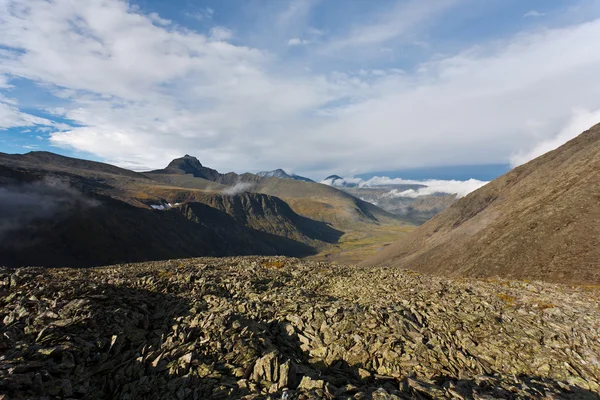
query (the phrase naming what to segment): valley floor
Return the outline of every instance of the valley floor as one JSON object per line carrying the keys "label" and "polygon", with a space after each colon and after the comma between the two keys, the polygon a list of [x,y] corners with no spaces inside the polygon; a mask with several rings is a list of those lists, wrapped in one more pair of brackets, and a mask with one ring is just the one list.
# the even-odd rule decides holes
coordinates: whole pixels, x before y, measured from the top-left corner
{"label": "valley floor", "polygon": [[239,257],[186,259],[85,269],[0,269],[0,398],[244,399],[401,399],[446,398],[469,399],[563,398],[598,399],[600,370],[600,290],[531,282],[456,280],[424,276],[396,269],[355,267],[276,257]]}
{"label": "valley floor", "polygon": [[314,261],[323,261],[342,264],[356,264],[371,256],[375,255],[387,246],[397,241],[418,227],[411,225],[388,225],[368,226],[363,229],[350,231],[346,233],[340,238],[338,243],[326,247],[316,255],[307,257],[307,259]]}

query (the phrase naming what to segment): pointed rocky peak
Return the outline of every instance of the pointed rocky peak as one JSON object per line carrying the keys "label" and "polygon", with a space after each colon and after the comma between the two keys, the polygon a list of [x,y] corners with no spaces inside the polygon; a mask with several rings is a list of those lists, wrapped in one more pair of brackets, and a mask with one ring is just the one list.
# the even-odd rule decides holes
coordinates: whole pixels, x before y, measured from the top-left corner
{"label": "pointed rocky peak", "polygon": [[170,162],[167,168],[170,169],[179,169],[184,171],[187,173],[192,173],[204,167],[196,157],[194,157],[186,154],[184,157],[177,158]]}
{"label": "pointed rocky peak", "polygon": [[166,173],[187,174],[191,174],[196,177],[203,178],[208,180],[215,181],[221,176],[217,171],[203,166],[197,158],[186,154],[185,156],[175,159],[169,163],[166,169],[161,172],[157,171],[152,172]]}

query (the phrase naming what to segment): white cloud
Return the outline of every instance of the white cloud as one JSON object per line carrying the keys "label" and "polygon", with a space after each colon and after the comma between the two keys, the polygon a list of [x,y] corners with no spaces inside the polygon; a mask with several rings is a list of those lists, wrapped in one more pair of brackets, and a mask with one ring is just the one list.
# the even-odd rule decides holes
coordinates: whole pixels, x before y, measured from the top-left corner
{"label": "white cloud", "polygon": [[[418,67],[417,71],[378,68],[366,65],[361,71],[329,71],[313,53],[314,68],[293,68],[275,54],[208,36],[144,14],[118,0],[26,0],[0,0],[0,75],[35,80],[61,98],[61,108],[46,110],[81,125],[51,134],[52,144],[83,150],[120,165],[162,167],[172,159],[186,153],[198,156],[204,164],[225,171],[270,170],[286,164],[303,175],[327,174],[332,170],[345,174],[419,166],[470,164],[506,162],[520,149],[528,149],[559,134],[557,127],[567,123],[574,108],[600,109],[600,83],[597,79],[600,57],[600,20],[554,29],[525,32],[503,41],[488,43],[448,56],[439,55]],[[410,1],[403,17],[400,8],[374,22],[352,28],[345,36],[336,36],[333,42],[347,42],[339,48],[367,45],[381,56],[382,42],[406,36],[414,42],[413,32],[456,3],[450,0],[438,0],[426,10],[423,2]],[[10,125],[33,123],[15,105],[2,103]],[[307,15],[311,9],[302,2],[294,2],[296,8],[276,21]],[[307,27],[278,38],[281,47],[289,37],[301,38]],[[348,56],[357,59],[357,51]]]}
{"label": "white cloud", "polygon": [[522,151],[516,154],[511,157],[511,165],[514,167],[521,165],[559,147],[577,136],[584,131],[597,124],[600,123],[600,109],[594,112],[586,110],[576,110],[570,120],[556,136],[542,140],[534,145],[529,151]]}
{"label": "white cloud", "polygon": [[227,188],[222,191],[223,194],[230,195],[234,195],[249,191],[253,188],[254,184],[245,182],[239,182],[234,185],[235,186],[229,187]]}
{"label": "white cloud", "polygon": [[232,38],[233,38],[233,31],[227,28],[218,26],[216,27],[211,28],[210,33],[212,39],[219,41],[227,41]]}
{"label": "white cloud", "polygon": [[344,177],[346,178],[338,179],[332,178],[323,180],[319,183],[324,184],[330,186],[335,186],[340,187],[354,185],[358,186],[364,183],[364,180],[360,178],[350,177]]}
{"label": "white cloud", "polygon": [[306,20],[313,8],[320,0],[290,0],[285,10],[278,16],[277,21],[280,26],[288,26],[296,24],[301,21]]}
{"label": "white cloud", "polygon": [[294,46],[305,45],[310,43],[310,41],[301,39],[299,38],[290,38],[288,41],[288,45],[290,46]]}
{"label": "white cloud", "polygon": [[[18,127],[27,127],[39,125],[46,126],[58,126],[55,123],[47,119],[35,116],[21,111],[13,105],[0,102],[0,130]],[[0,97],[0,101],[2,101],[1,95]]]}
{"label": "white cloud", "polygon": [[13,86],[9,84],[9,79],[7,76],[3,75],[0,74],[0,89],[7,89],[12,87]]}
{"label": "white cloud", "polygon": [[470,179],[466,181],[452,180],[428,180],[418,181],[404,180],[404,184],[415,184],[424,185],[427,187],[421,188],[404,190],[406,191],[393,190],[389,192],[389,196],[396,197],[402,197],[415,198],[428,195],[432,195],[440,193],[449,194],[455,194],[457,197],[461,198],[487,184],[488,182],[481,181],[474,179]]}
{"label": "white cloud", "polygon": [[404,36],[407,40],[411,38],[416,30],[421,29],[454,5],[459,4],[462,0],[431,0],[427,1],[415,0],[397,1],[395,7],[387,8],[370,23],[355,26],[351,31],[340,37],[335,38],[326,45],[323,50],[324,53],[362,46],[369,46],[386,42]]}
{"label": "white cloud", "polygon": [[411,180],[399,178],[380,177],[376,176],[366,181],[360,178],[352,177],[348,177],[336,180],[332,179],[327,179],[319,182],[327,185],[341,187],[351,185],[355,185],[361,188],[371,188],[398,185],[414,185],[425,186],[415,189],[401,190],[393,189],[388,192],[386,196],[395,197],[403,197],[414,198],[441,193],[448,194],[454,194],[458,197],[463,197],[473,191],[478,189],[488,183],[480,180],[470,179],[465,181],[455,180],[438,180],[434,179],[422,180]]}
{"label": "white cloud", "polygon": [[536,10],[531,10],[524,14],[525,19],[526,18],[531,18],[529,17],[537,18],[541,17],[546,16],[546,13],[543,13]]}

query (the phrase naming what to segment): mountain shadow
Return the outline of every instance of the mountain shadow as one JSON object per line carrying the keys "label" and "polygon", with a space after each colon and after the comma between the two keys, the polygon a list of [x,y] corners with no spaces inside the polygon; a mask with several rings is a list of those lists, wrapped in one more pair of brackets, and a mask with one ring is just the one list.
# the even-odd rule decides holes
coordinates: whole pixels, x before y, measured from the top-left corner
{"label": "mountain shadow", "polygon": [[47,187],[42,184],[0,187],[0,200],[3,218],[0,222],[0,265],[13,267],[24,266],[57,266],[84,267],[129,262],[205,256],[258,255],[287,255],[299,257],[314,254],[316,250],[305,243],[250,228],[224,212],[200,203],[187,204],[166,211],[150,210],[136,207],[112,198],[95,194],[83,195],[68,187]]}

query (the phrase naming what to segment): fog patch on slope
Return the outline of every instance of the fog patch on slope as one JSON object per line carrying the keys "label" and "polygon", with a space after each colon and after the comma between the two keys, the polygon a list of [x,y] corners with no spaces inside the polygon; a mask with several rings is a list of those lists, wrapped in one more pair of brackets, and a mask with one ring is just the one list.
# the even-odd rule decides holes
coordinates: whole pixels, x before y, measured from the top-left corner
{"label": "fog patch on slope", "polygon": [[63,181],[47,179],[43,181],[17,185],[11,185],[0,187],[0,241],[10,233],[18,230],[35,228],[36,221],[41,219],[60,220],[77,210],[84,210],[99,205],[98,201],[86,197]]}
{"label": "fog patch on slope", "polygon": [[222,191],[223,194],[229,195],[233,195],[238,194],[249,191],[254,187],[254,184],[245,182],[239,182],[234,185],[235,186],[229,187],[227,188]]}

